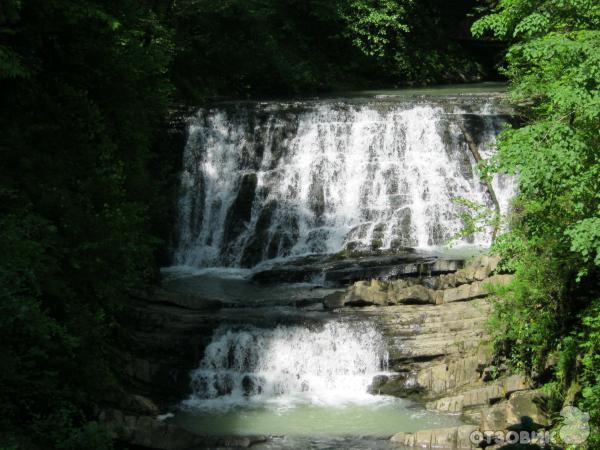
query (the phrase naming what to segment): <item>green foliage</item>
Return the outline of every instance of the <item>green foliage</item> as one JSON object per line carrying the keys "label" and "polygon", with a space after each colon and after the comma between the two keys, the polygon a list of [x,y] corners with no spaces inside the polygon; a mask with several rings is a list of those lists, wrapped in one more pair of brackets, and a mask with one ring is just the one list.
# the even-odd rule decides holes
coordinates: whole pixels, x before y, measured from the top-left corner
{"label": "green foliage", "polygon": [[463,2],[459,5],[451,2],[440,2],[433,0],[352,0],[339,2],[338,8],[345,24],[342,34],[350,39],[355,47],[378,63],[379,70],[390,75],[394,79],[403,83],[420,84],[447,81],[463,81],[476,78],[482,74],[482,66],[476,62],[476,56],[454,41],[460,32],[460,24],[475,6],[470,2]]}
{"label": "green foliage", "polygon": [[3,100],[0,113],[2,164],[0,171],[0,371],[2,414],[0,433],[19,448],[34,446],[42,448],[110,448],[110,441],[98,426],[86,423],[95,404],[113,384],[112,358],[120,311],[128,289],[146,283],[155,272],[154,252],[158,243],[149,214],[154,203],[156,183],[150,170],[157,127],[164,121],[172,88],[167,75],[173,50],[170,35],[151,10],[134,1],[105,2],[58,0],[5,1],[0,9],[0,95]]}
{"label": "green foliage", "polygon": [[479,204],[462,197],[455,197],[452,201],[461,206],[462,210],[459,215],[463,225],[461,230],[457,234],[451,238],[449,245],[463,238],[471,236],[476,233],[487,232],[491,229],[498,229],[500,226],[501,217],[497,214],[495,210],[490,208],[484,204]]}
{"label": "green foliage", "polygon": [[[600,423],[600,298],[597,298],[581,315],[583,327],[577,336],[582,357],[581,360],[582,371],[581,376],[581,383],[583,387],[582,394],[581,407],[590,413],[592,423],[596,424]],[[600,444],[600,430],[596,427],[591,438],[590,446],[596,446]]]}
{"label": "green foliage", "polygon": [[411,4],[412,0],[385,0],[377,3],[371,0],[354,0],[341,5],[341,14],[347,24],[346,34],[351,38],[354,45],[367,55],[382,57],[399,48],[404,47],[405,35],[409,33],[410,29],[406,22],[408,18],[407,9]]}
{"label": "green foliage", "polygon": [[[500,135],[494,168],[498,171],[518,175],[520,192],[515,204],[511,230],[497,241],[495,248],[504,258],[504,268],[515,271],[516,280],[510,288],[502,292],[495,308],[496,342],[499,351],[508,356],[516,367],[543,380],[548,378],[565,392],[565,401],[575,401],[591,414],[596,436],[598,432],[600,399],[598,354],[600,314],[598,307],[600,263],[600,155],[598,151],[600,122],[600,6],[593,0],[501,0],[494,11],[474,24],[473,31],[478,37],[489,31],[498,38],[513,40],[507,54],[505,72],[512,81],[510,93],[512,100],[521,105],[527,125],[517,129],[508,129]],[[546,374],[550,355],[556,360],[553,373]]]}
{"label": "green foliage", "polygon": [[303,93],[335,89],[362,88],[476,79],[484,70],[474,59],[480,55],[470,52],[451,35],[458,35],[465,18],[476,2],[449,3],[429,0],[231,0],[220,2],[208,0],[181,0],[172,4],[167,13],[175,33],[176,52],[173,71],[174,81],[184,101],[194,101],[211,96],[226,96],[230,97]]}

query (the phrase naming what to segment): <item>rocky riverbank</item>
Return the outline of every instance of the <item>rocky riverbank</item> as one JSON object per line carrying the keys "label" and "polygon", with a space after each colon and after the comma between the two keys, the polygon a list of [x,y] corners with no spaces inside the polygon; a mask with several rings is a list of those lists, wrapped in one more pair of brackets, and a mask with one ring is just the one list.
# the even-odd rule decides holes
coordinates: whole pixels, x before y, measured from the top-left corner
{"label": "rocky riverbank", "polygon": [[[512,280],[511,274],[497,274],[498,258],[482,256],[469,261],[463,268],[445,274],[388,280],[358,281],[343,292],[330,295],[323,301],[326,307],[346,315],[360,307],[361,314],[376,319],[389,342],[391,368],[398,375],[374,379],[371,388],[372,393],[412,397],[424,403],[429,410],[460,414],[468,425],[446,429],[423,430],[416,433],[398,433],[391,438],[392,442],[408,447],[433,448],[477,448],[469,439],[470,434],[477,431],[484,433],[524,429],[535,430],[550,426],[550,421],[544,406],[545,397],[542,393],[531,390],[531,382],[520,375],[509,375],[505,366],[494,364],[486,324],[491,304],[489,292],[496,285],[504,285]],[[491,439],[496,446],[502,444],[500,439]]]}

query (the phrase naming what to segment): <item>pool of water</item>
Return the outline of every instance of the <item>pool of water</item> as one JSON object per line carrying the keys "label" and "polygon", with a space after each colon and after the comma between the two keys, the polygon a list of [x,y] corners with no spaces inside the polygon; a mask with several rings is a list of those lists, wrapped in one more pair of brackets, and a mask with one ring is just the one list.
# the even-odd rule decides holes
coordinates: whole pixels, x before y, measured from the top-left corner
{"label": "pool of water", "polygon": [[270,324],[223,324],[216,329],[198,367],[191,375],[192,394],[181,403],[170,421],[198,434],[230,436],[258,435],[277,436],[288,441],[280,445],[291,448],[313,448],[315,444],[340,448],[339,438],[363,443],[366,448],[372,448],[373,442],[388,438],[395,433],[461,425],[459,416],[428,411],[421,405],[410,400],[377,394],[373,384],[378,377],[394,376],[389,370],[388,342],[375,323],[365,320],[349,320],[328,315],[322,322],[303,322],[283,325],[279,322]]}
{"label": "pool of water", "polygon": [[234,407],[220,411],[187,408],[177,412],[170,421],[199,434],[222,435],[272,435],[276,436],[322,438],[334,436],[341,437],[373,437],[386,438],[400,431],[408,432],[425,429],[455,426],[462,424],[458,416],[431,412],[408,400],[382,396],[373,396],[373,401],[369,403],[354,403],[343,405],[317,405],[309,403],[289,407],[284,405],[268,405],[260,404]]}

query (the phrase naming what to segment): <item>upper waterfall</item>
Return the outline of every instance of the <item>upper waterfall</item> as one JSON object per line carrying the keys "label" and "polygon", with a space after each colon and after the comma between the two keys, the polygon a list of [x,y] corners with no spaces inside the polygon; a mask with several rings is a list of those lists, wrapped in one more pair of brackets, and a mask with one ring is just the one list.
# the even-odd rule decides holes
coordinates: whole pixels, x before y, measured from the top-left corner
{"label": "upper waterfall", "polygon": [[[380,249],[408,246],[421,248],[442,245],[462,230],[461,207],[454,199],[461,198],[492,207],[490,196],[478,175],[476,162],[469,149],[464,133],[466,128],[484,157],[490,156],[495,138],[507,118],[493,99],[482,96],[399,98],[388,97],[358,100],[334,100],[291,102],[247,102],[224,104],[200,110],[189,122],[189,138],[185,149],[179,215],[179,238],[175,253],[175,264],[194,266],[251,266],[271,258],[314,253],[334,253],[347,247]],[[509,181],[496,178],[493,184],[502,209],[506,209],[514,187]],[[461,243],[487,246],[490,242],[490,233],[480,233]]]}

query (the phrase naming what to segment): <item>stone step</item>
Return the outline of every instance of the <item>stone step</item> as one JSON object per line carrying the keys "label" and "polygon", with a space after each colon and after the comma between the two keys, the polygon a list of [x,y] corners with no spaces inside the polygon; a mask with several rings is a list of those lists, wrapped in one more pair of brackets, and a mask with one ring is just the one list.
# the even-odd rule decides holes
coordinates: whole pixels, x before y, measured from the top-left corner
{"label": "stone step", "polygon": [[479,427],[472,425],[463,425],[457,427],[443,428],[419,431],[410,433],[404,432],[398,433],[391,437],[391,442],[402,446],[413,447],[417,447],[425,449],[468,449],[477,448],[471,443],[470,438],[471,433],[477,431]]}
{"label": "stone step", "polygon": [[428,304],[439,305],[452,302],[465,301],[487,296],[489,285],[506,284],[512,280],[512,275],[491,275],[498,263],[498,257],[481,256],[470,263],[464,268],[453,273],[431,277],[388,280],[373,279],[364,281],[357,281],[344,292],[338,292],[324,298],[324,306],[329,309],[334,309],[351,306],[359,306],[363,307],[368,305],[389,306],[401,304]]}

